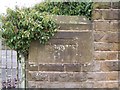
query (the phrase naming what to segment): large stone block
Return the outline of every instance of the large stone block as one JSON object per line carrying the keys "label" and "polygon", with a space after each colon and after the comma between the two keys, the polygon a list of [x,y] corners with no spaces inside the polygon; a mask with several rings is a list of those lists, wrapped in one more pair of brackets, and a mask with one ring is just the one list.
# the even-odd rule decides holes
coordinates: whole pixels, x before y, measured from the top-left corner
{"label": "large stone block", "polygon": [[[92,79],[91,78],[90,73],[84,72],[37,72],[33,71],[35,72],[30,72],[26,75],[29,75],[28,80],[29,81],[39,81],[39,82],[43,81],[46,82],[44,81],[49,82],[84,82],[88,80],[93,80],[93,78],[96,76],[92,76]],[[93,74],[92,72],[91,74]]]}
{"label": "large stone block", "polygon": [[116,50],[115,52],[109,51],[96,51],[94,55],[94,59],[97,60],[118,60],[118,52]]}
{"label": "large stone block", "polygon": [[120,10],[118,8],[117,10],[113,9],[109,10],[111,9],[107,10],[102,10],[102,19],[107,20],[119,20],[120,18],[119,19],[119,14]]}
{"label": "large stone block", "polygon": [[[64,82],[59,83],[61,82],[36,82],[36,84],[37,88],[41,88],[42,90],[42,88],[46,90],[46,89],[53,90],[57,90],[55,89],[60,90],[65,90],[70,88],[74,89],[73,88],[82,88],[82,84],[81,84],[78,82],[74,83],[76,82],[66,82],[68,83]],[[77,89],[75,89],[75,90],[76,90]]]}
{"label": "large stone block", "polygon": [[106,80],[117,81],[119,80],[119,73],[116,71],[112,72],[110,72],[106,73]]}
{"label": "large stone block", "polygon": [[80,72],[81,70],[81,64],[77,63],[72,63],[74,64],[68,63],[64,64],[39,64],[39,71],[56,71],[61,72],[65,71],[70,72]]}
{"label": "large stone block", "polygon": [[110,82],[108,81],[109,82],[104,82],[105,84],[105,88],[120,88],[118,86],[119,82],[117,81]]}
{"label": "large stone block", "polygon": [[69,16],[61,15],[57,16],[59,15],[55,15],[51,17],[55,20],[55,22],[58,24],[90,24],[92,22],[89,20],[87,20],[89,19],[84,16]]}
{"label": "large stone block", "polygon": [[[97,87],[98,89],[99,90],[117,90],[118,88],[118,81],[95,81],[97,82],[91,81],[87,81],[89,82],[85,82],[81,83],[83,84],[82,88],[91,88],[93,89],[91,90],[95,90]],[[92,88],[94,88],[96,88],[94,89]]]}
{"label": "large stone block", "polygon": [[118,60],[118,52],[108,52],[107,55],[107,60]]}
{"label": "large stone block", "polygon": [[112,42],[117,43],[119,42],[118,36],[120,35],[120,33],[116,33],[118,32],[114,33],[108,33],[105,40],[107,42],[111,42],[114,43]]}
{"label": "large stone block", "polygon": [[[102,90],[103,89],[103,90],[108,90],[108,89],[111,89],[112,90],[114,89],[114,90],[117,90],[118,89],[118,81],[96,81],[94,85],[94,88],[100,88],[100,90]],[[103,88],[104,88],[104,89]],[[105,89],[106,88],[106,89]]]}
{"label": "large stone block", "polygon": [[92,18],[93,20],[97,20],[102,19],[102,12],[99,10],[94,10],[92,13]]}
{"label": "large stone block", "polygon": [[79,64],[65,64],[64,67],[66,72],[80,72],[81,70],[81,64],[77,63]]}
{"label": "large stone block", "polygon": [[117,61],[105,61],[101,63],[101,71],[116,71],[120,70],[119,66],[119,62]]}
{"label": "large stone block", "polygon": [[111,2],[95,2],[94,5],[94,9],[110,9],[111,7]]}
{"label": "large stone block", "polygon": [[[94,76],[94,80],[97,81],[117,81],[118,79],[118,72],[116,71],[114,72],[93,72],[95,73]],[[93,73],[92,72],[92,74],[93,74]]]}
{"label": "large stone block", "polygon": [[[94,88],[99,88],[101,90],[106,90],[102,88],[105,88],[105,84],[104,81],[96,81],[94,84]],[[108,89],[108,88],[107,87],[107,89]]]}
{"label": "large stone block", "polygon": [[[118,30],[120,26],[119,25],[119,21],[114,21],[110,20],[112,21],[102,20],[104,21],[95,21],[93,22],[94,26],[94,30],[97,31],[105,31],[108,32],[106,31],[118,32]],[[100,11],[99,10],[99,12],[100,12]],[[97,13],[96,12],[96,14],[97,14]]]}
{"label": "large stone block", "polygon": [[97,42],[103,42],[114,43],[118,43],[119,42],[119,38],[118,37],[120,34],[119,32],[105,32],[97,31],[95,32],[94,33],[94,40]]}
{"label": "large stone block", "polygon": [[118,43],[109,43],[99,42],[95,42],[94,45],[95,51],[118,51],[119,50]]}
{"label": "large stone block", "polygon": [[90,81],[117,81],[118,79],[118,72],[116,71],[114,72],[87,72],[87,80]]}
{"label": "large stone block", "polygon": [[94,41],[97,42],[101,42],[103,38],[104,40],[105,36],[105,32],[97,31],[95,32],[94,33]]}
{"label": "large stone block", "polygon": [[[29,75],[30,77],[29,78],[35,81],[49,81],[48,75],[50,74],[48,73],[43,73],[36,71],[30,71],[27,73],[31,75]],[[28,80],[29,80],[29,79],[28,78]]]}
{"label": "large stone block", "polygon": [[101,62],[97,60],[98,61],[94,60],[93,61],[87,64],[82,64],[81,67],[81,72],[96,72],[100,71],[100,68]]}
{"label": "large stone block", "polygon": [[96,51],[94,55],[94,59],[97,60],[106,60],[107,58],[107,53],[105,52],[100,51],[102,52],[98,52]]}
{"label": "large stone block", "polygon": [[81,73],[76,73],[74,74],[75,78],[75,81],[78,82],[83,82],[87,81],[87,73],[85,72],[79,72]]}
{"label": "large stone block", "polygon": [[69,73],[65,72],[63,73],[51,73],[49,77],[50,78],[50,82],[77,82],[75,79],[74,73]]}
{"label": "large stone block", "polygon": [[39,71],[56,71],[60,72],[64,71],[64,65],[60,64],[39,64]]}
{"label": "large stone block", "polygon": [[86,81],[88,82],[83,82],[83,84],[82,88],[92,88],[93,90],[94,86],[94,81]]}
{"label": "large stone block", "polygon": [[97,31],[109,31],[110,29],[110,22],[108,21],[95,21],[94,24],[94,29]]}
{"label": "large stone block", "polygon": [[102,11],[102,19],[105,20],[112,20],[113,18],[113,11],[111,9],[105,10],[104,9],[100,11]]}
{"label": "large stone block", "polygon": [[83,82],[87,80],[87,73],[85,72],[65,72],[63,73],[51,73],[49,77],[50,78],[50,82]]}
{"label": "large stone block", "polygon": [[59,28],[57,29],[62,30],[78,30],[82,32],[83,31],[88,31],[86,30],[91,31],[92,30],[92,26],[91,23],[89,24],[59,24]]}
{"label": "large stone block", "polygon": [[120,20],[120,16],[119,18],[120,13],[120,9],[116,10],[113,9],[112,14],[113,14],[112,17],[113,15],[112,19],[115,20]]}
{"label": "large stone block", "polygon": [[120,25],[120,21],[111,21],[110,24],[110,31],[117,32],[119,31]]}
{"label": "large stone block", "polygon": [[[61,31],[57,33],[54,38],[50,40],[47,45],[44,46],[40,45],[38,41],[32,43],[30,48],[29,57],[30,62],[31,60],[35,62],[38,61],[40,63],[86,63],[92,60],[93,41],[92,32],[82,32],[76,31],[78,32],[71,31],[73,32],[65,31]],[[33,47],[35,48],[32,48]]]}

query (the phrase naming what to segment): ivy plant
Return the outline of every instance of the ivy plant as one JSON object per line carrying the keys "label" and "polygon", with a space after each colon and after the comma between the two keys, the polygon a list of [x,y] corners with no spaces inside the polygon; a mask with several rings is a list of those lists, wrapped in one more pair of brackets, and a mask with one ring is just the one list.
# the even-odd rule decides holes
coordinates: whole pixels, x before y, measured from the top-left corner
{"label": "ivy plant", "polygon": [[28,56],[28,52],[31,42],[34,40],[39,40],[40,44],[44,44],[54,35],[56,31],[57,25],[52,18],[51,15],[71,15],[85,16],[89,19],[91,19],[92,6],[92,2],[43,2],[39,4],[38,4],[31,8],[23,8],[21,9],[17,8],[14,10],[8,8],[7,10],[7,14],[1,16],[1,22],[2,37],[5,38],[6,45],[10,47],[12,49],[16,50],[17,52],[22,54],[26,56],[27,54]]}
{"label": "ivy plant", "polygon": [[2,28],[1,28],[3,32],[2,37],[5,38],[5,41],[7,45],[8,46],[12,49],[13,49],[24,55],[26,55],[28,54],[28,50],[31,42],[34,40],[39,40],[40,44],[44,44],[53,36],[56,31],[56,24],[52,19],[47,13],[40,13],[37,11],[33,9],[28,8],[24,8],[22,9],[16,8],[16,10],[7,9],[7,14],[2,16]]}
{"label": "ivy plant", "polygon": [[42,12],[48,12],[49,14],[58,15],[66,15],[75,16],[73,15],[80,16],[85,16],[89,19],[91,19],[93,6],[93,2],[63,2],[57,1],[59,2],[43,2],[39,4],[36,4],[35,7],[32,8],[35,8],[37,11]]}

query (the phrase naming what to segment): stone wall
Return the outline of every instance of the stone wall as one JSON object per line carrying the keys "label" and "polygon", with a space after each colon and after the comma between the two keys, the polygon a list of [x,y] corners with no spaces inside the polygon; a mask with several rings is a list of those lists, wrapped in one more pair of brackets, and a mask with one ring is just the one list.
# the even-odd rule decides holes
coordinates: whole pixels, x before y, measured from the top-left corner
{"label": "stone wall", "polygon": [[119,71],[120,69],[118,65],[119,55],[119,49],[120,51],[119,44],[119,39],[120,31],[119,33],[120,27],[119,29],[120,21],[120,7],[119,9],[120,4],[117,2],[111,2],[113,3],[108,2],[106,3],[96,3],[95,7],[94,7],[95,9],[93,13],[93,23],[94,41],[94,63],[95,61],[98,65],[97,66],[98,70],[95,73],[99,80],[95,79],[97,86],[94,87],[112,88],[117,87],[118,87],[119,75],[118,69]]}
{"label": "stone wall", "polygon": [[84,17],[70,16],[55,16],[53,17],[60,26],[60,27],[57,34],[44,46],[40,45],[37,41],[32,42],[31,45],[29,52],[29,56],[27,64],[26,74],[27,80],[27,87],[32,88],[118,88],[119,82],[118,84],[119,75],[118,71],[119,71],[118,63],[119,55],[119,42],[118,38],[119,34],[119,9],[118,4],[120,3],[96,3],[94,8],[93,15],[93,21],[91,22]]}

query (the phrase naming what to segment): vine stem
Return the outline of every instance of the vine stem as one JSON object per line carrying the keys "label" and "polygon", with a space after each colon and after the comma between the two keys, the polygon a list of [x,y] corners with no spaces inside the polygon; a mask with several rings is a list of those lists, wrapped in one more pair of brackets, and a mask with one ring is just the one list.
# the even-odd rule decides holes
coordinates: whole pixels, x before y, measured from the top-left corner
{"label": "vine stem", "polygon": [[19,58],[20,60],[19,56],[19,52],[17,50],[17,79],[18,83],[16,84],[18,84],[17,88],[19,88]]}

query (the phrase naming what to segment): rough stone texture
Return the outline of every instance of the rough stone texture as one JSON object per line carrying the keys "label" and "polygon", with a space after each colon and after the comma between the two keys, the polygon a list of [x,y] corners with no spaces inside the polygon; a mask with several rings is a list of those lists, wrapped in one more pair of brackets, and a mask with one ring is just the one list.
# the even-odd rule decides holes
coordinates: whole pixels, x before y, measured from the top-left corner
{"label": "rough stone texture", "polygon": [[49,78],[50,78],[50,82],[75,82],[74,74],[72,73],[52,73]]}
{"label": "rough stone texture", "polygon": [[106,78],[107,80],[111,80],[112,82],[112,80],[116,81],[119,80],[118,76],[119,78],[119,73],[116,71],[115,71],[113,72],[106,73]]}
{"label": "rough stone texture", "polygon": [[111,2],[95,2],[94,7],[94,9],[110,9],[111,7]]}
{"label": "rough stone texture", "polygon": [[95,41],[98,42],[103,42],[114,43],[118,43],[119,42],[118,37],[120,34],[120,33],[116,32],[112,32],[106,31],[107,32],[103,31],[95,31],[94,38]]}
{"label": "rough stone texture", "polygon": [[[83,31],[83,30],[86,31],[90,29],[91,31],[92,29],[91,24],[60,24],[58,29],[61,30],[76,30]],[[80,27],[81,29],[81,30],[79,29]]]}
{"label": "rough stone texture", "polygon": [[[95,11],[98,11],[95,14],[93,25],[94,29],[94,57],[95,61],[99,61],[100,62],[99,71],[95,72],[95,74],[93,74],[92,72],[91,77],[95,76],[94,77],[95,82],[94,87],[97,88],[118,88],[119,73],[117,72],[120,70],[119,63],[119,55],[118,51],[120,51],[119,42],[119,34],[120,36],[119,27],[120,29],[119,20],[120,10],[119,3],[117,2],[108,2],[106,3],[97,3],[95,7]],[[94,12],[93,15],[94,17]],[[98,15],[96,15],[97,13]],[[99,14],[98,13],[99,11]]]}
{"label": "rough stone texture", "polygon": [[120,57],[120,53],[119,40],[120,31],[119,33],[120,24],[120,20],[119,15],[120,11],[119,4],[118,2],[98,2],[94,4],[93,18],[92,22],[88,21],[87,19],[83,17],[69,16],[55,16],[53,17],[60,26],[59,31],[45,46],[39,45],[39,43],[33,42],[30,49],[29,54],[29,62],[27,66],[27,68],[28,74],[27,72],[28,87],[39,88],[99,88],[102,90],[101,88],[118,88],[119,85],[120,87],[120,83],[118,83],[120,71],[119,60]]}
{"label": "rough stone texture", "polygon": [[[32,62],[37,61],[39,63],[86,63],[92,60],[92,52],[93,48],[92,43],[92,33],[88,31],[89,32],[74,32],[74,29],[71,33],[71,31],[62,31],[61,33],[61,31],[56,34],[54,38],[58,40],[56,41],[58,42],[54,41],[49,42],[50,44],[43,46],[40,45],[37,41],[32,43],[31,46],[29,53],[29,62]],[[36,48],[34,47],[32,46],[36,46]]]}
{"label": "rough stone texture", "polygon": [[[118,81],[97,81],[96,83],[95,81],[94,88],[102,88],[113,89],[115,88],[116,90],[118,89],[118,82]],[[102,89],[100,89],[100,90],[101,90]],[[116,89],[116,88],[117,88],[117,89]]]}
{"label": "rough stone texture", "polygon": [[[95,28],[94,26],[95,31],[104,31],[105,33],[106,29],[108,31],[117,32],[120,27],[119,25],[119,21],[113,21],[111,20],[112,21],[108,20],[103,21],[105,20],[99,20],[101,21],[96,21],[94,22]],[[96,11],[95,14],[97,14]]]}
{"label": "rough stone texture", "polygon": [[27,68],[31,71],[38,71],[38,65],[33,64],[29,64]]}
{"label": "rough stone texture", "polygon": [[106,61],[102,63],[101,66],[101,71],[116,71],[120,70],[120,68],[118,68],[118,66],[120,63],[120,62],[116,61]]}
{"label": "rough stone texture", "polygon": [[60,88],[60,90],[61,90],[61,88],[82,88],[82,85],[78,82],[74,83],[76,82],[61,82],[63,83],[57,82],[36,82],[36,88],[52,88],[50,89],[55,88],[59,89]]}
{"label": "rough stone texture", "polygon": [[[83,73],[83,76],[81,74],[78,74],[79,75],[79,78],[75,78],[79,80],[80,79],[80,80],[82,79],[83,80],[85,81],[85,80],[88,80],[88,81],[94,81],[95,80],[95,81],[117,81],[118,80],[118,72],[117,71],[113,71],[113,72],[85,72]],[[75,74],[76,75],[76,77],[78,77],[77,74]],[[84,77],[83,77],[84,76]],[[81,78],[81,79],[80,78]],[[83,79],[82,78],[83,78]]]}
{"label": "rough stone texture", "polygon": [[85,81],[90,77],[86,76],[90,73],[85,72],[47,72],[49,71],[44,72],[38,71],[40,72],[36,71],[29,71],[28,74],[29,74],[29,78],[31,78],[31,80],[39,81],[43,81],[56,82],[81,82]]}
{"label": "rough stone texture", "polygon": [[107,20],[118,20],[119,19],[119,15],[118,17],[120,11],[118,10],[114,10],[110,9],[112,10],[108,9],[110,10],[102,10],[102,19]]}
{"label": "rough stone texture", "polygon": [[80,72],[81,70],[81,64],[65,64],[64,67],[65,67],[65,71],[70,72]]}
{"label": "rough stone texture", "polygon": [[114,42],[118,43],[119,41],[118,42],[118,37],[120,34],[120,33],[116,32],[117,33],[109,33],[106,35],[106,39],[104,39],[108,42],[114,43]]}
{"label": "rough stone texture", "polygon": [[82,64],[81,67],[81,71],[84,72],[95,72],[100,71],[100,67],[101,63],[100,61],[93,61],[87,64]]}
{"label": "rough stone texture", "polygon": [[[56,16],[53,16],[53,18],[56,22],[58,24],[91,24],[91,20],[90,22],[86,17],[82,16],[76,16],[78,17],[74,16],[69,16],[60,15]],[[89,29],[89,28],[88,27],[88,29]]]}
{"label": "rough stone texture", "polygon": [[108,21],[98,21],[94,22],[95,27],[94,27],[96,31],[98,30],[105,31],[110,30],[110,22]]}
{"label": "rough stone texture", "polygon": [[33,80],[38,81],[49,81],[48,75],[50,74],[48,73],[43,73],[36,71],[32,71],[34,72],[29,71],[28,73],[30,74],[30,78]]}
{"label": "rough stone texture", "polygon": [[100,42],[96,42],[94,43],[95,51],[116,51],[120,50],[118,46],[118,43],[112,43]]}
{"label": "rough stone texture", "polygon": [[118,58],[118,52],[114,52],[110,51],[112,52],[108,51],[101,51],[103,52],[99,51],[96,51],[94,57],[95,60],[117,60]]}
{"label": "rough stone texture", "polygon": [[92,19],[98,20],[102,18],[102,12],[99,10],[94,10],[92,13]]}
{"label": "rough stone texture", "polygon": [[120,27],[119,25],[120,21],[114,21],[110,22],[110,31],[113,31],[118,32]]}
{"label": "rough stone texture", "polygon": [[39,71],[60,71],[60,72],[64,71],[64,66],[61,64],[39,64]]}

